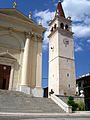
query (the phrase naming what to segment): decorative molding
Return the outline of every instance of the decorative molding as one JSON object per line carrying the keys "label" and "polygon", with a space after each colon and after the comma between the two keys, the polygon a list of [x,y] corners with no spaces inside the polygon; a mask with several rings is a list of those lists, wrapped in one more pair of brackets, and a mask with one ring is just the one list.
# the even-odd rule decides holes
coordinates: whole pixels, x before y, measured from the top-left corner
{"label": "decorative molding", "polygon": [[57,31],[61,34],[67,36],[71,38],[73,34],[73,32],[62,29],[58,27],[52,32],[51,32],[49,36],[47,37],[49,38]]}
{"label": "decorative molding", "polygon": [[21,37],[14,32],[13,33],[13,28],[9,27],[7,30],[0,31],[0,36],[11,35],[17,39],[19,41],[21,48],[24,48],[24,43]]}
{"label": "decorative molding", "polygon": [[25,38],[30,38],[32,40],[42,42],[43,37],[39,34],[32,31],[28,32],[25,32]]}
{"label": "decorative molding", "polygon": [[12,59],[15,61],[17,61],[17,59],[11,54],[7,51],[7,52],[0,53],[0,57]]}
{"label": "decorative molding", "polygon": [[60,58],[67,59],[73,61],[74,61],[74,58],[70,58],[61,56],[56,56],[56,57],[49,61],[50,62],[59,57]]}

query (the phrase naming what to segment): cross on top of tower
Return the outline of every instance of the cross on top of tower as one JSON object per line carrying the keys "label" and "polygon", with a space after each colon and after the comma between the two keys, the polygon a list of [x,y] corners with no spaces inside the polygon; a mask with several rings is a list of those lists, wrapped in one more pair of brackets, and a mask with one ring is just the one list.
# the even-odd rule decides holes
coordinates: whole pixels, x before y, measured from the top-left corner
{"label": "cross on top of tower", "polygon": [[16,8],[17,4],[15,0],[13,3],[13,8]]}
{"label": "cross on top of tower", "polygon": [[58,0],[58,4],[56,9],[56,13],[55,16],[60,16],[65,18],[65,16],[61,2],[61,0]]}
{"label": "cross on top of tower", "polygon": [[58,2],[61,2],[61,0],[58,0]]}

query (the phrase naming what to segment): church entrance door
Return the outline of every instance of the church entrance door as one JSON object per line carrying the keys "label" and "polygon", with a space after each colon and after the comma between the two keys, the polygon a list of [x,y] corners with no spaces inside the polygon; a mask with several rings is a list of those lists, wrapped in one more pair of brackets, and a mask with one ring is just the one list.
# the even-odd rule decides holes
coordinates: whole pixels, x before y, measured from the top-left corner
{"label": "church entrance door", "polygon": [[10,76],[11,66],[4,65],[0,64],[0,89],[4,89],[8,90],[9,86],[9,82]]}

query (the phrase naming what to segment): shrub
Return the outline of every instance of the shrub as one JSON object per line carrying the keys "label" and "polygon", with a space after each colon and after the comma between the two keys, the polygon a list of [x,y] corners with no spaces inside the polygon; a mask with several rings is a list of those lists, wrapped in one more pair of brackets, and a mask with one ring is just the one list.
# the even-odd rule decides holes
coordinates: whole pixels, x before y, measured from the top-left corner
{"label": "shrub", "polygon": [[77,101],[76,101],[78,105],[78,110],[80,111],[84,111],[85,109],[85,103],[83,101],[79,100]]}
{"label": "shrub", "polygon": [[71,95],[70,97],[69,95],[68,100],[74,100],[74,99]]}
{"label": "shrub", "polygon": [[74,102],[74,98],[71,96],[69,96],[68,99],[67,104],[70,106],[72,106],[72,111],[76,111],[78,107],[78,104]]}

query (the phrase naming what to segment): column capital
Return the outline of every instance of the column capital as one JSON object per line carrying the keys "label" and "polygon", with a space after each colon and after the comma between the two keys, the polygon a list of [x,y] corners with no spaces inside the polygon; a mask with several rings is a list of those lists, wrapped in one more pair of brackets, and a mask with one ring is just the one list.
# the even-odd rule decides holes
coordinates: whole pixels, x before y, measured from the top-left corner
{"label": "column capital", "polygon": [[39,42],[42,42],[43,38],[41,35],[37,35],[37,38]]}
{"label": "column capital", "polygon": [[43,38],[42,35],[41,35],[37,33],[36,32],[34,36],[38,39],[36,40],[42,42]]}
{"label": "column capital", "polygon": [[25,36],[26,38],[30,38],[30,40],[33,36],[34,38],[34,33],[30,31],[31,32],[25,32]]}
{"label": "column capital", "polygon": [[25,32],[25,38],[27,39],[28,38],[32,40],[35,38],[33,37],[37,38],[37,41],[42,42],[43,38],[42,35],[35,33],[32,31],[28,32]]}

